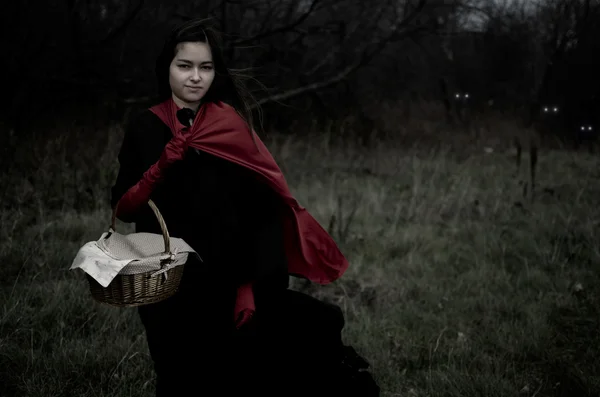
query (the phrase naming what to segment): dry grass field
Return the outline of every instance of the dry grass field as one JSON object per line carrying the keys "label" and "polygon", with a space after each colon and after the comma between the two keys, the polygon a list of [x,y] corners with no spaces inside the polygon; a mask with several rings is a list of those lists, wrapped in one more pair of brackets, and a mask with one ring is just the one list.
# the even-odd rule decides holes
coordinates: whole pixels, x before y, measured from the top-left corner
{"label": "dry grass field", "polygon": [[[298,200],[330,231],[352,264],[346,274],[334,284],[322,287],[294,283],[294,287],[339,304],[348,318],[343,338],[369,360],[385,396],[539,396],[599,396],[600,389],[600,158],[584,153],[541,151],[537,199],[523,200],[512,154],[504,150],[463,152],[405,147],[390,142],[362,150],[350,144],[331,146],[326,138],[276,138],[268,142]],[[117,127],[99,130],[74,126],[66,135],[58,129],[43,131],[26,146],[20,143],[11,154],[18,160],[0,175],[3,190],[0,220],[0,396],[54,397],[153,396],[153,373],[142,326],[134,309],[116,309],[97,304],[90,297],[83,274],[67,270],[81,244],[99,238],[109,225],[108,192],[116,174],[116,156],[123,132]],[[129,225],[119,223],[120,231],[131,230]]]}

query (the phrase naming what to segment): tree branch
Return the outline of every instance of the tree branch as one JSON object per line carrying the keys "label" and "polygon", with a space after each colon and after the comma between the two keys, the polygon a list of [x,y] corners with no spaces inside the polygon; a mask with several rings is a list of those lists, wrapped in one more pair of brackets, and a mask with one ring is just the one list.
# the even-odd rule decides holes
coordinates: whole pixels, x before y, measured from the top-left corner
{"label": "tree branch", "polygon": [[258,105],[261,105],[272,102],[276,102],[298,96],[305,93],[318,90],[334,84],[342,80],[361,66],[359,61],[347,67],[331,78],[318,82],[313,83],[297,88],[293,89],[258,100]]}
{"label": "tree branch", "polygon": [[303,14],[295,21],[288,25],[284,26],[271,30],[260,33],[252,37],[244,39],[238,39],[231,44],[235,46],[248,44],[265,38],[276,34],[286,32],[291,30],[295,28],[305,21],[315,9],[317,5],[321,0],[313,0],[308,10]]}
{"label": "tree branch", "polygon": [[378,42],[374,50],[370,52],[365,51],[359,61],[346,67],[342,71],[331,77],[322,81],[313,83],[297,88],[285,91],[281,93],[269,96],[258,101],[258,105],[261,105],[272,102],[276,102],[298,96],[305,93],[318,90],[330,86],[343,80],[349,75],[372,60],[373,56],[380,52],[392,39],[396,40],[420,29],[418,28],[409,30],[405,30],[400,34],[398,30],[410,24],[423,9],[428,0],[419,0],[419,2],[411,14],[398,23],[391,34],[386,38]]}
{"label": "tree branch", "polygon": [[110,33],[102,40],[97,44],[101,45],[105,45],[109,43],[115,39],[120,35],[127,30],[127,29],[135,19],[135,18],[143,8],[145,0],[139,0],[139,2],[135,9],[127,16],[121,25],[114,29],[110,31]]}
{"label": "tree branch", "polygon": [[415,20],[418,15],[422,12],[428,0],[419,0],[419,2],[411,13],[398,23],[393,29],[391,34],[377,43],[374,50],[369,53],[366,50],[360,62],[360,66],[366,65],[375,55],[383,50],[387,44],[393,41],[398,41],[404,39],[409,35],[422,30],[426,30],[421,25],[411,29],[405,29],[409,24]]}

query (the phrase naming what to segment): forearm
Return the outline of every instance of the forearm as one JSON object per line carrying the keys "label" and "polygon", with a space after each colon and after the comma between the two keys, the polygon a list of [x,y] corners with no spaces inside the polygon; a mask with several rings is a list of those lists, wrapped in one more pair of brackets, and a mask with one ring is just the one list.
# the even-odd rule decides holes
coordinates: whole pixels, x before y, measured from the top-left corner
{"label": "forearm", "polygon": [[188,144],[184,136],[176,135],[167,144],[157,162],[152,165],[146,170],[137,183],[127,190],[118,201],[116,205],[117,211],[117,216],[121,219],[135,217],[141,207],[145,205],[148,201],[153,192],[164,179],[169,169],[174,163],[183,159],[187,150]]}

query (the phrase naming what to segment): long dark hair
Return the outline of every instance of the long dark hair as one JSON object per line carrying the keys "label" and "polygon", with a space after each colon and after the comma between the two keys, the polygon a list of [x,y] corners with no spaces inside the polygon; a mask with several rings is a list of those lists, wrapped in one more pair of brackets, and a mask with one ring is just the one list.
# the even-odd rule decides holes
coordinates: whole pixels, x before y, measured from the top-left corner
{"label": "long dark hair", "polygon": [[253,139],[254,122],[252,113],[253,107],[260,113],[260,107],[244,83],[242,75],[237,74],[229,69],[225,64],[223,53],[223,43],[221,35],[215,26],[214,19],[192,19],[177,26],[170,32],[158,57],[156,63],[155,71],[158,87],[158,100],[162,102],[170,98],[172,93],[169,81],[169,67],[176,54],[178,44],[185,42],[200,42],[207,43],[211,49],[215,71],[215,77],[213,83],[204,97],[202,102],[214,102],[221,101],[233,107],[247,123]]}

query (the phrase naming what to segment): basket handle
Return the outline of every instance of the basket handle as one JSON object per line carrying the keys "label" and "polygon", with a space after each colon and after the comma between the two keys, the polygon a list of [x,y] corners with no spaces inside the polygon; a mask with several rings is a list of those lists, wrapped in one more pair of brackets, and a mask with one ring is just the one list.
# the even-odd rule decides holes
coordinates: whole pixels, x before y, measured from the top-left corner
{"label": "basket handle", "polygon": [[[165,222],[160,212],[154,202],[149,198],[148,203],[153,211],[158,221],[162,231],[164,242],[165,249],[164,253],[167,254],[171,253],[170,236]],[[118,205],[118,201],[112,212],[111,226],[110,226],[113,231],[116,231],[116,216]]]}

